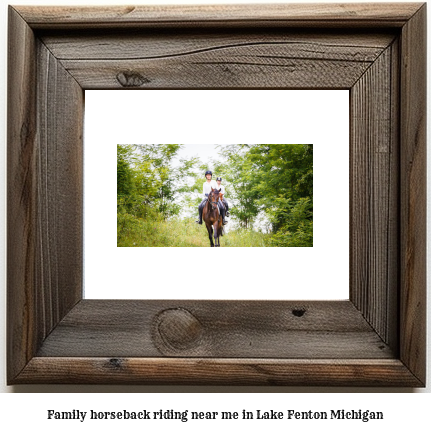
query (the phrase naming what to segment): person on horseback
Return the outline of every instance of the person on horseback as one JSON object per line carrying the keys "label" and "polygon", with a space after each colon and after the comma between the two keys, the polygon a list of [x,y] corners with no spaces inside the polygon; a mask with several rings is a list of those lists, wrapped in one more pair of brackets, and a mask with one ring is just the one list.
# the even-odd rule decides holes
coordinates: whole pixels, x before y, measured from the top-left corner
{"label": "person on horseback", "polygon": [[[208,195],[209,195],[212,189],[217,189],[217,184],[212,178],[212,172],[208,170],[205,173],[206,181],[203,185],[203,198],[198,208],[199,212],[199,218],[196,223],[202,224],[202,215],[204,207],[208,199]],[[223,225],[227,224],[227,221],[225,219],[225,211],[224,207],[220,202],[219,210],[223,220]]]}
{"label": "person on horseback", "polygon": [[217,185],[217,189],[220,189],[220,193],[223,194],[222,204],[224,205],[225,209],[225,214],[226,216],[230,216],[229,213],[229,206],[227,201],[224,196],[225,194],[225,187],[221,184],[222,180],[222,178],[221,177],[217,177],[216,181]]}

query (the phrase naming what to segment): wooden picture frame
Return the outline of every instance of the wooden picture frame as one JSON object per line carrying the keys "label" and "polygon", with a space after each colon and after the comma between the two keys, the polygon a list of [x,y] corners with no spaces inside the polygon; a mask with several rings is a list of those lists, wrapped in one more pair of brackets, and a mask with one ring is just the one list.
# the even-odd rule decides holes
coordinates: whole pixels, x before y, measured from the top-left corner
{"label": "wooden picture frame", "polygon": [[[422,3],[312,4],[157,7],[9,7],[8,91],[7,324],[7,384],[36,383],[84,383],[268,385],[389,386],[421,387],[425,385],[426,260],[426,129],[426,5]],[[83,114],[85,89],[239,88],[350,89],[350,299],[346,301],[203,301],[196,300],[124,301],[82,299],[83,261]]]}

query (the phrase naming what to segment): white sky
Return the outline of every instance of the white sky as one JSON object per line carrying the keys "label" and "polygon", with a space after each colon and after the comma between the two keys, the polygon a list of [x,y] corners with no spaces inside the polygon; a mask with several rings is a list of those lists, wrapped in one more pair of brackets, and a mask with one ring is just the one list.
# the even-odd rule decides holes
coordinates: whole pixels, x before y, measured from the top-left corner
{"label": "white sky", "polygon": [[[216,149],[216,145],[210,144],[185,144],[178,154],[178,158],[190,158],[195,156],[199,157],[202,163],[209,162],[210,159],[220,159],[218,156],[218,150]],[[209,164],[208,169],[213,169],[213,165]]]}

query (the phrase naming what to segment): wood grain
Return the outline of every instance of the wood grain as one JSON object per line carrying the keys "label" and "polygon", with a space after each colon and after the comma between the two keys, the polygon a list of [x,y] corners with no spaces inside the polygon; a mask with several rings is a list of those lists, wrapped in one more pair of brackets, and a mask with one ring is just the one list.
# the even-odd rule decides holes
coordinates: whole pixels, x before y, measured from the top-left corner
{"label": "wood grain", "polygon": [[248,5],[195,5],[173,6],[124,6],[104,8],[100,7],[51,7],[41,8],[29,6],[19,6],[19,12],[34,29],[83,28],[94,28],[165,27],[171,28],[204,26],[229,27],[235,26],[246,27],[296,26],[301,27],[369,27],[401,27],[417,10],[421,3],[371,3],[321,4],[317,3]]}
{"label": "wood grain", "polygon": [[[118,356],[139,357],[164,355],[186,357],[276,358],[391,358],[394,354],[363,318],[362,314],[348,301],[338,302],[301,302],[199,301],[111,301],[83,300],[65,317],[47,338],[37,356],[60,357],[86,357],[92,355],[99,357]],[[159,315],[173,310],[181,311],[181,321],[170,329],[170,340],[177,340],[177,344],[168,343],[159,334],[161,328],[153,329],[159,322]],[[199,337],[195,339],[184,338],[184,318],[186,312],[199,326]],[[178,331],[178,337],[174,336],[173,331]],[[180,337],[186,342],[182,343]]]}
{"label": "wood grain", "polygon": [[[425,118],[425,7],[421,4],[358,4],[186,7],[43,8],[21,7],[9,8],[8,131],[8,383],[103,383],[423,386],[425,382]],[[303,302],[105,301],[82,301],[82,145],[84,90],[91,88],[347,88],[351,90],[351,229],[350,302]]]}
{"label": "wood grain", "polygon": [[403,73],[401,77],[401,138],[402,142],[400,167],[401,183],[400,214],[401,222],[400,255],[401,301],[400,354],[401,358],[417,377],[424,382],[426,373],[426,359],[423,351],[426,341],[426,180],[426,90],[426,4],[419,11],[403,28],[401,42],[401,61]]}
{"label": "wood grain", "polygon": [[351,129],[350,198],[350,276],[351,280],[350,298],[379,335],[397,351],[396,336],[389,330],[397,327],[396,291],[391,288],[397,285],[398,269],[397,245],[398,241],[398,218],[397,214],[398,192],[398,171],[399,158],[396,119],[398,115],[397,92],[397,75],[392,73],[393,64],[398,62],[396,42],[387,48],[351,89]]}
{"label": "wood grain", "polygon": [[83,237],[83,116],[84,94],[82,89],[43,44],[39,42],[37,56],[38,84],[38,113],[37,158],[35,162],[37,167],[37,209],[36,220],[37,237],[36,244],[37,264],[35,268],[35,289],[39,294],[37,298],[39,312],[43,321],[41,337],[44,339],[71,308],[82,297]]}
{"label": "wood grain", "polygon": [[82,291],[82,161],[83,91],[75,81],[37,39],[33,37],[31,30],[11,7],[9,11],[9,80],[8,115],[10,119],[8,130],[8,354],[8,373],[14,377],[34,355],[50,332],[81,297]]}
{"label": "wood grain", "polygon": [[[312,81],[314,88],[350,88],[372,63],[372,57],[378,57],[375,52],[364,60],[340,59],[319,59],[311,53],[307,57],[298,55],[302,48],[292,44],[266,44],[256,46],[250,45],[228,48],[220,48],[215,51],[166,58],[142,60],[111,60],[93,61],[63,60],[64,67],[70,72],[85,89],[112,88],[123,88],[124,84],[117,78],[120,73],[137,74],[145,79],[136,86],[136,88],[285,88],[295,89],[308,88]],[[317,48],[311,44],[308,46],[311,51]]]}
{"label": "wood grain", "polygon": [[374,61],[383,50],[392,42],[396,35],[396,30],[360,33],[346,30],[339,32],[321,30],[317,32],[308,30],[280,29],[269,31],[264,29],[226,30],[222,32],[206,29],[191,29],[155,32],[146,30],[114,31],[108,32],[95,30],[74,32],[70,30],[59,35],[53,35],[51,31],[38,32],[40,39],[58,60],[144,60],[188,55],[227,48],[239,48],[245,45],[252,45],[265,51],[267,45],[280,44],[284,45],[288,44],[295,45],[294,56],[300,58],[314,58],[323,60],[356,61]]}
{"label": "wood grain", "polygon": [[29,27],[13,9],[9,9],[8,48],[8,120],[7,137],[8,141],[7,154],[7,179],[8,183],[7,196],[7,290],[8,294],[7,301],[8,335],[7,340],[8,376],[16,376],[34,355],[37,348],[37,341],[35,335],[35,303],[34,278],[35,258],[34,254],[36,238],[35,221],[36,199],[35,141],[36,133],[36,120],[35,39]]}
{"label": "wood grain", "polygon": [[346,386],[350,387],[354,384],[358,386],[377,387],[416,387],[422,385],[399,360],[347,360],[327,359],[323,360],[253,359],[232,359],[142,358],[44,358],[34,357],[18,379],[16,383],[47,383],[128,384],[154,384],[227,385],[261,385],[272,386],[276,385],[293,386]]}
{"label": "wood grain", "polygon": [[260,31],[236,32],[199,32],[195,31],[167,32],[155,35],[151,32],[141,32],[124,35],[124,33],[111,34],[106,41],[99,33],[70,35],[60,39],[47,35],[42,37],[43,41],[84,89],[148,88],[288,88],[292,89],[309,88],[311,82],[314,88],[350,88],[362,75],[395,37],[394,31],[375,34],[361,34],[347,33],[335,35],[330,32],[322,33],[274,31],[269,33]]}

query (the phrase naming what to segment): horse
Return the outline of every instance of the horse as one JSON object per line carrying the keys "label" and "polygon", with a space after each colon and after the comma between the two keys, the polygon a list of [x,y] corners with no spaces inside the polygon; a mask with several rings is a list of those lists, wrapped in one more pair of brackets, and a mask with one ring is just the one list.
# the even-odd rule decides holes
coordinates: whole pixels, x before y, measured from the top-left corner
{"label": "horse", "polygon": [[[208,200],[203,209],[203,216],[209,236],[211,247],[220,247],[220,242],[219,237],[223,235],[223,223],[221,215],[218,206],[218,202],[220,197],[219,190],[211,188],[211,192],[208,196]],[[215,243],[214,245],[213,238],[213,234],[214,236]]]}

